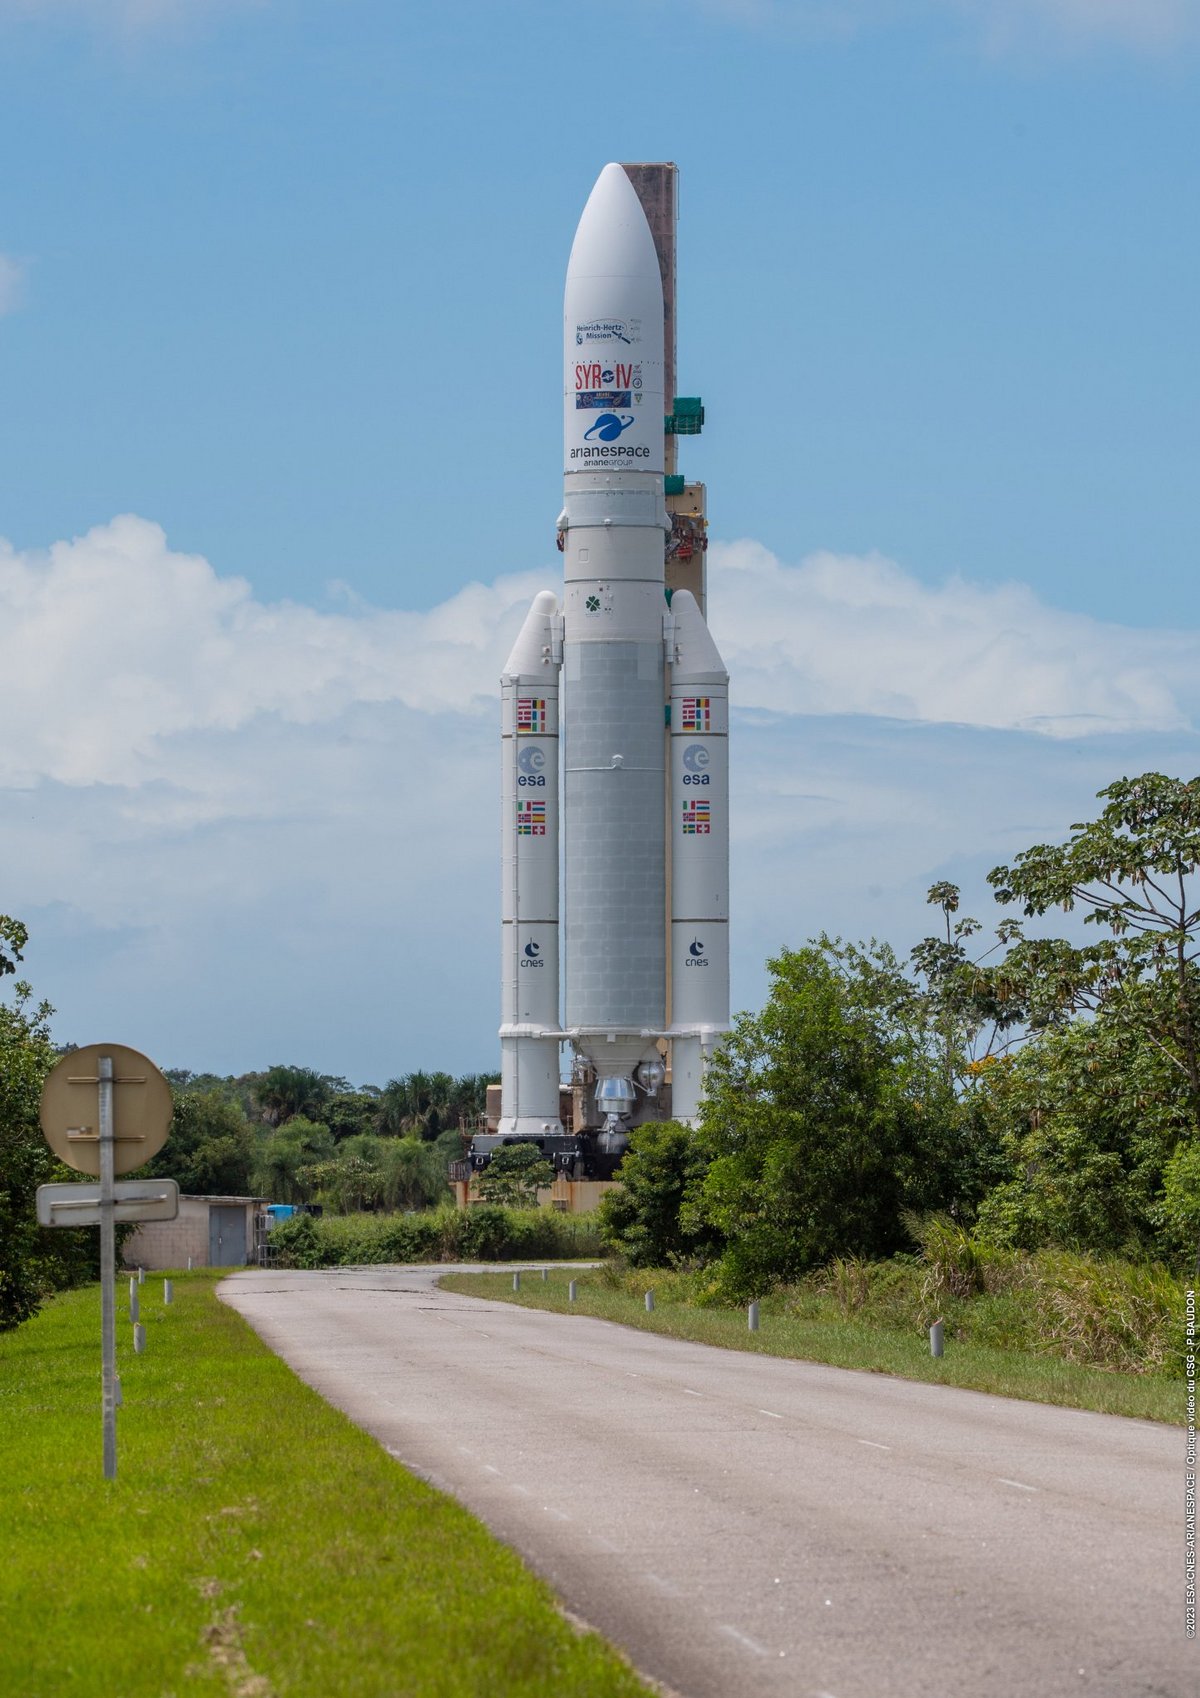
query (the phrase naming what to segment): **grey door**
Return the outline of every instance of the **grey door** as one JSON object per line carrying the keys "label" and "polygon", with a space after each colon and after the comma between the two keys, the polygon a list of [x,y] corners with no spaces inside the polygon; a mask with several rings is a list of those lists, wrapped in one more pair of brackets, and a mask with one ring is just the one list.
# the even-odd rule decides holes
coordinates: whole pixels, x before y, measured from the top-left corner
{"label": "grey door", "polygon": [[209,1266],[243,1266],[246,1262],[246,1233],[245,1210],[238,1206],[209,1205]]}

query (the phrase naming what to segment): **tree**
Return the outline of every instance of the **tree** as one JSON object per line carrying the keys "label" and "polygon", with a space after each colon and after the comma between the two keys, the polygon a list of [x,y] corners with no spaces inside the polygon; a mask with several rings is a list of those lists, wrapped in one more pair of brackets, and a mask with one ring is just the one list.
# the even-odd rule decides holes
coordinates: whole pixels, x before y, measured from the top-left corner
{"label": "tree", "polygon": [[[31,1006],[27,985],[19,983],[14,1004],[0,1004],[0,1329],[12,1328],[37,1311],[48,1285],[39,1266],[40,1237],[34,1210],[35,1188],[51,1178],[55,1164],[39,1130],[38,1109],[42,1084],[55,1059],[47,1024],[50,1009],[45,1005]],[[12,948],[18,961],[24,938]]]}
{"label": "tree", "polygon": [[265,1123],[278,1127],[298,1115],[308,1118],[319,1116],[332,1094],[330,1078],[308,1068],[275,1064],[258,1077],[253,1088],[255,1098]]}
{"label": "tree", "polygon": [[949,881],[938,881],[927,892],[927,902],[943,911],[943,935],[926,937],[910,950],[909,960],[917,978],[915,1012],[931,1034],[936,1031],[944,1080],[949,1088],[969,1087],[980,1074],[982,1063],[1011,1049],[1022,1040],[1029,1015],[1029,1002],[1023,986],[1004,965],[986,966],[989,957],[1021,936],[1019,923],[1007,919],[996,928],[995,942],[979,955],[969,950],[966,941],[983,931],[981,922],[967,915],[954,920],[960,905],[960,888]]}
{"label": "tree", "polygon": [[[721,1233],[726,1246],[719,1260],[719,1284],[728,1296],[752,1296],[838,1255],[886,1256],[907,1242],[904,1211],[944,1207],[955,1195],[961,1131],[955,1101],[929,1054],[928,1035],[919,1025],[910,1030],[911,998],[903,998],[899,1014],[880,993],[880,974],[862,951],[851,954],[825,940],[826,945],[785,952],[769,963],[772,987],[761,1015],[740,1015],[727,1043],[713,1058],[701,1111],[701,1137],[709,1165],[690,1206],[691,1221]],[[882,984],[895,988],[890,952],[883,957]]]}
{"label": "tree", "polygon": [[[1184,781],[1153,772],[1119,780],[1097,793],[1107,804],[1096,820],[1074,824],[1064,845],[1037,845],[988,875],[1000,903],[1021,902],[1026,916],[1042,916],[1055,906],[1066,912],[1083,906],[1085,922],[1109,934],[1082,948],[1061,939],[1021,939],[1010,952],[1005,965],[1025,986],[1034,1023],[1063,1025],[1082,1012],[1126,1029],[1132,1038],[1157,1050],[1183,1086],[1187,1105],[1186,1125],[1178,1130],[1191,1141],[1200,1136],[1200,902],[1196,879],[1200,863],[1200,777]],[[1195,1251],[1196,1276],[1200,1280],[1200,1236]]]}
{"label": "tree", "polygon": [[536,1207],[538,1189],[550,1186],[553,1182],[553,1168],[535,1145],[528,1143],[511,1143],[497,1150],[479,1177],[478,1186],[480,1196],[486,1202],[517,1207]]}
{"label": "tree", "polygon": [[384,1204],[390,1209],[417,1209],[439,1204],[447,1199],[447,1157],[441,1146],[442,1138],[432,1145],[414,1136],[384,1139],[380,1162]]}
{"label": "tree", "polygon": [[[0,1002],[0,1330],[11,1329],[36,1312],[48,1293],[98,1276],[98,1234],[94,1231],[45,1231],[36,1223],[35,1196],[38,1184],[74,1179],[76,1175],[53,1157],[42,1136],[39,1123],[40,1095],[45,1078],[58,1057],[48,1031],[52,1010],[47,1002],[34,1003],[28,982],[15,981],[12,1002]],[[28,941],[27,928],[19,921],[0,914],[0,977],[14,975]]]}
{"label": "tree", "polygon": [[253,1173],[255,1191],[282,1202],[301,1203],[310,1201],[316,1186],[313,1170],[332,1159],[334,1152],[333,1140],[326,1126],[295,1115],[282,1126],[268,1130],[260,1138],[256,1152]]}
{"label": "tree", "polygon": [[168,1140],[144,1170],[149,1176],[174,1178],[186,1194],[242,1195],[249,1193],[255,1152],[252,1128],[239,1108],[218,1090],[199,1091],[174,1089],[174,1114]]}
{"label": "tree", "polygon": [[601,1236],[636,1266],[661,1267],[711,1248],[720,1240],[692,1215],[686,1225],[681,1216],[685,1203],[696,1194],[709,1165],[697,1132],[678,1122],[648,1122],[634,1129],[618,1174],[620,1185],[604,1195],[599,1210]]}
{"label": "tree", "polygon": [[380,1130],[395,1134],[416,1134],[433,1140],[443,1128],[442,1120],[453,1094],[454,1081],[449,1074],[440,1072],[428,1073],[418,1071],[389,1080],[381,1094],[379,1113]]}
{"label": "tree", "polygon": [[379,1113],[378,1096],[366,1091],[348,1090],[332,1094],[323,1108],[321,1117],[338,1143],[348,1138],[376,1131]]}
{"label": "tree", "polygon": [[1007,1246],[1034,1249],[1050,1246],[1135,1257],[1176,1255],[1178,1247],[1164,1220],[1162,1198],[1165,1174],[1189,1116],[1186,1082],[1137,1028],[1103,1014],[1037,1033],[1018,1055],[986,1070],[976,1101],[1000,1136],[1005,1168],[980,1208],[975,1229],[981,1237]]}
{"label": "tree", "polygon": [[[1200,865],[1200,778],[1184,781],[1149,772],[1135,779],[1123,778],[1097,793],[1109,802],[1097,820],[1073,825],[1066,844],[1033,846],[1009,866],[996,867],[988,876],[1000,903],[1020,902],[1027,917],[1044,915],[1050,908],[1086,908],[1085,922],[1111,934],[1091,946],[1075,947],[1061,940],[1020,940],[1009,961],[1043,989],[1032,1005],[1048,1021],[1087,1010],[1125,1021],[1158,1048],[1186,1082],[1193,1129],[1200,1131],[1200,895],[1194,878]],[[1148,986],[1166,994],[1145,995]]]}
{"label": "tree", "polygon": [[457,1079],[444,1072],[413,1072],[390,1080],[380,1095],[378,1123],[380,1130],[392,1134],[414,1133],[430,1141],[459,1126],[460,1121],[473,1119],[485,1112],[487,1085],[497,1081],[499,1075],[464,1075]]}

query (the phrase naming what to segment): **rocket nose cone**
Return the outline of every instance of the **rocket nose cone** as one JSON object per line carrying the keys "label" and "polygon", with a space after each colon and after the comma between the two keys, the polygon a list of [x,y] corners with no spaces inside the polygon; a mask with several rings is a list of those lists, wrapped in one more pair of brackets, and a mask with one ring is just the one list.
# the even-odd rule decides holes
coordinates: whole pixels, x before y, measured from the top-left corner
{"label": "rocket nose cone", "polygon": [[591,192],[577,228],[568,267],[567,277],[601,276],[652,279],[661,289],[661,277],[654,242],[637,193],[620,163],[610,163],[604,167]]}

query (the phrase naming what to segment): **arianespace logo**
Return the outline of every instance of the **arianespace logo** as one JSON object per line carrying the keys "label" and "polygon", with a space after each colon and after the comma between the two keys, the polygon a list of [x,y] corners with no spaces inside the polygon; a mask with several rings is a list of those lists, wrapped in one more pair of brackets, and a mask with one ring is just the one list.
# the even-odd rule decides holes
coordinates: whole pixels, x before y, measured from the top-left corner
{"label": "arianespace logo", "polygon": [[523,954],[520,964],[523,969],[528,968],[539,969],[544,968],[545,963],[541,956],[541,946],[531,938],[524,947]]}
{"label": "arianespace logo", "polygon": [[645,443],[624,443],[619,440],[627,430],[637,422],[638,415],[631,413],[606,411],[599,414],[583,434],[582,442],[570,447],[568,459],[573,460],[605,460],[627,462],[651,457],[651,447]]}
{"label": "arianespace logo", "polygon": [[708,967],[709,963],[708,959],[704,952],[705,948],[704,943],[696,937],[690,944],[687,957],[684,964],[686,968]]}
{"label": "arianespace logo", "polygon": [[584,434],[584,441],[596,439],[606,443],[616,441],[635,421],[635,414],[621,415],[611,412],[606,412],[599,417]]}
{"label": "arianespace logo", "polygon": [[581,346],[591,343],[616,341],[629,347],[637,338],[634,325],[627,321],[602,319],[576,325],[576,344]]}

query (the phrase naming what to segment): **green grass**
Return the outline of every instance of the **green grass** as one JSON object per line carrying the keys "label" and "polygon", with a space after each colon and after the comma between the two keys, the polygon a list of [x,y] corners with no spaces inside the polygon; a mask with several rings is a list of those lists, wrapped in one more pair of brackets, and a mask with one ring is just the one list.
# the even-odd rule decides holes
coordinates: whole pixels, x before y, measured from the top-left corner
{"label": "green grass", "polygon": [[118,1362],[125,1401],[118,1415],[119,1478],[105,1483],[101,1469],[99,1291],[95,1287],[57,1297],[33,1320],[0,1338],[0,1693],[24,1698],[463,1698],[632,1698],[650,1691],[597,1635],[577,1632],[559,1612],[550,1590],[452,1500],[413,1478],[377,1444],[300,1382],[215,1295],[213,1275],[176,1275],[175,1303],[164,1308],[161,1279],[149,1277],[141,1291],[148,1350],[134,1356],[121,1283],[118,1287]]}
{"label": "green grass", "polygon": [[[690,1341],[768,1355],[800,1359],[1082,1409],[1181,1424],[1185,1421],[1182,1382],[1166,1375],[1130,1374],[1083,1366],[1056,1356],[948,1338],[942,1359],[931,1358],[927,1335],[913,1329],[899,1330],[845,1317],[833,1297],[822,1306],[809,1299],[805,1316],[789,1313],[787,1294],[762,1300],[759,1333],[748,1333],[746,1310],[701,1306],[672,1296],[672,1276],[649,1271],[627,1275],[620,1284],[609,1270],[575,1273],[551,1268],[547,1282],[527,1273],[519,1293],[512,1292],[512,1273],[445,1276],[440,1283],[448,1290],[564,1313],[581,1313]],[[573,1309],[568,1301],[568,1281],[576,1278],[579,1298]],[[644,1289],[656,1289],[656,1309],[645,1311]]]}

